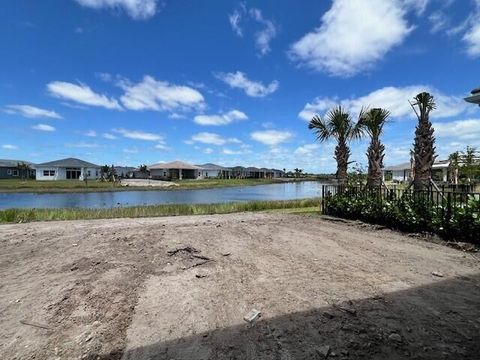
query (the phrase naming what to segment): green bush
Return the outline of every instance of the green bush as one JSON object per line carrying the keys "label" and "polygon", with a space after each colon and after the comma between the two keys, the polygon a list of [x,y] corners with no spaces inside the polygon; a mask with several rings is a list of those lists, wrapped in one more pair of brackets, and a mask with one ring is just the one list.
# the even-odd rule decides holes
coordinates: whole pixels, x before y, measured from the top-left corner
{"label": "green bush", "polygon": [[408,232],[428,232],[435,233],[445,238],[471,242],[480,245],[480,201],[472,197],[467,201],[451,203],[444,200],[437,203],[424,194],[405,193],[400,197],[383,195],[370,191],[365,191],[354,193],[348,191],[324,198],[325,214],[351,219],[358,219],[363,221],[382,225]]}

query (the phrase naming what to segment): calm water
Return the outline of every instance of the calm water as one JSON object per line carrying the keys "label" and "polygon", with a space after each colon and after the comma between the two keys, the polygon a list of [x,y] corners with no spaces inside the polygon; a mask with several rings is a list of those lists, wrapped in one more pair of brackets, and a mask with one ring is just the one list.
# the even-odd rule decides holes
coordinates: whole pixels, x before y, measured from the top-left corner
{"label": "calm water", "polygon": [[193,190],[145,191],[94,192],[82,193],[36,194],[32,193],[0,193],[0,208],[107,208],[125,206],[152,205],[161,204],[184,204],[217,203],[239,201],[264,200],[285,200],[317,197],[321,196],[321,183],[312,181],[307,182],[287,183],[225,188]]}

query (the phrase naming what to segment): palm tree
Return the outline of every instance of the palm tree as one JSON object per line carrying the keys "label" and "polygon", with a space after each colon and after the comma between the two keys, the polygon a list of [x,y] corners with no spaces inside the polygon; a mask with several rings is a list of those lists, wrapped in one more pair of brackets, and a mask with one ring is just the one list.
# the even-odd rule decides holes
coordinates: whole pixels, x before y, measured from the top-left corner
{"label": "palm tree", "polygon": [[29,177],[31,170],[31,169],[30,165],[24,162],[19,162],[21,163],[17,163],[17,167],[20,173],[21,179],[24,180]]}
{"label": "palm tree", "polygon": [[450,181],[455,185],[459,184],[458,183],[459,171],[460,155],[458,151],[455,152],[449,155],[449,161]]}
{"label": "palm tree", "polygon": [[337,143],[334,157],[337,163],[337,169],[336,176],[339,185],[344,186],[347,182],[347,171],[349,162],[349,158],[351,153],[348,144],[349,141],[363,137],[363,126],[360,121],[356,123],[352,121],[351,117],[340,105],[328,112],[325,118],[323,119],[317,115],[312,118],[308,126],[316,135],[318,140],[321,142],[327,141],[331,139],[335,139]]}
{"label": "palm tree", "polygon": [[414,189],[423,189],[431,184],[432,167],[436,157],[434,142],[435,144],[434,130],[429,119],[430,112],[435,109],[436,105],[433,96],[426,92],[422,92],[415,96],[413,103],[410,103],[418,118],[418,122],[415,133],[414,146],[414,177],[413,181]]}
{"label": "palm tree", "polygon": [[380,187],[382,183],[382,174],[383,162],[385,147],[379,139],[383,132],[383,128],[390,114],[388,110],[380,108],[374,108],[361,114],[361,121],[367,134],[370,138],[370,144],[367,151],[368,165],[367,186],[372,187]]}

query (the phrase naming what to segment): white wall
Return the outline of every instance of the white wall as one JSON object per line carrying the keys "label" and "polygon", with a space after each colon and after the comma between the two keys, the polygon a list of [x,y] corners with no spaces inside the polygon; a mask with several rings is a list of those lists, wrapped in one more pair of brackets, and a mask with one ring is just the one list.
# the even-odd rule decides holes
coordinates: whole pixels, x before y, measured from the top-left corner
{"label": "white wall", "polygon": [[199,172],[200,178],[204,179],[205,178],[218,178],[221,173],[221,170],[209,170],[203,169],[205,170],[199,170]]}
{"label": "white wall", "polygon": [[[48,167],[42,167],[36,166],[36,180],[43,180],[41,181],[50,180],[66,180],[66,168]],[[84,180],[84,177],[94,180],[100,178],[100,169],[96,168],[82,168],[82,172],[81,176],[79,180]],[[54,171],[54,176],[44,176],[44,171]],[[90,176],[87,175],[90,170]]]}

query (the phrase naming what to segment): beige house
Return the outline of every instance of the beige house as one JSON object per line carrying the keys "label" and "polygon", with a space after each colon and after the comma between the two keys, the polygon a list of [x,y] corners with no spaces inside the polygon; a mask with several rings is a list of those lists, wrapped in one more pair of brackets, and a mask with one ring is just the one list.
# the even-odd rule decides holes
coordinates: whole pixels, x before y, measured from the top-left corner
{"label": "beige house", "polygon": [[167,163],[159,163],[148,166],[149,173],[152,179],[167,180],[198,179],[201,175],[201,168],[197,166],[193,165],[180,161],[175,161]]}

